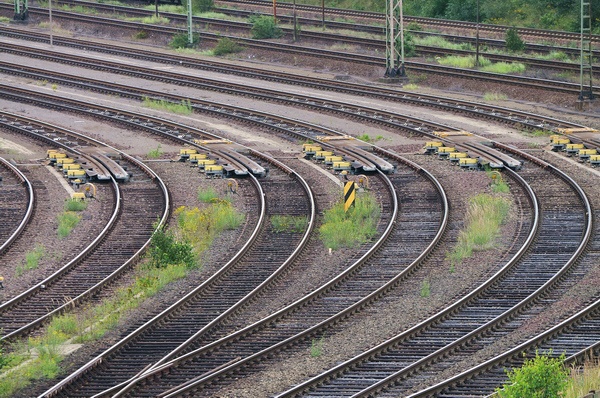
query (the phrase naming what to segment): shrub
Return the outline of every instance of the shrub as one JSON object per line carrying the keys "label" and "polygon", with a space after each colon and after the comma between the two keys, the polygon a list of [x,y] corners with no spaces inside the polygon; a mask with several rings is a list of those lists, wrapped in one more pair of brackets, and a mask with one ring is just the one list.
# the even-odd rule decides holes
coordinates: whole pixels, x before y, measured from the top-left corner
{"label": "shrub", "polygon": [[499,388],[496,391],[501,398],[515,398],[528,397],[551,398],[561,396],[568,386],[569,382],[569,373],[563,364],[565,358],[564,354],[557,358],[551,358],[545,355],[540,355],[536,352],[535,358],[526,360],[522,367],[507,371],[509,380],[503,387],[503,389]]}
{"label": "shrub", "polygon": [[177,265],[184,264],[189,268],[196,266],[196,259],[191,245],[184,241],[177,241],[173,233],[164,230],[164,228],[158,228],[152,236],[149,252],[150,259],[149,264],[151,267],[162,268],[172,265]]}
{"label": "shrub", "polygon": [[464,259],[470,257],[475,250],[485,250],[491,247],[501,225],[507,217],[510,206],[510,204],[505,198],[484,194],[480,194],[470,199],[469,207],[466,214],[467,223],[466,228],[459,233],[458,242],[454,249],[447,255],[447,259],[453,264],[458,264]]}
{"label": "shrub", "polygon": [[204,13],[212,10],[214,6],[214,0],[190,0],[192,1],[192,5],[193,13]]}
{"label": "shrub", "polygon": [[224,55],[232,53],[236,53],[242,51],[243,48],[235,41],[229,38],[222,38],[218,40],[217,44],[213,50],[213,54],[216,56]]}
{"label": "shrub", "polygon": [[188,35],[187,33],[180,33],[174,35],[170,43],[169,42],[169,47],[176,49],[192,47],[197,47],[199,40],[199,33],[192,33],[192,42],[190,45]]}
{"label": "shrub", "polygon": [[506,49],[511,52],[522,52],[525,48],[525,43],[518,34],[517,30],[515,28],[511,28],[506,31],[505,44],[506,42]]}
{"label": "shrub", "polygon": [[146,39],[149,37],[149,33],[148,32],[144,30],[141,30],[133,34],[133,38],[137,40],[141,40]]}
{"label": "shrub", "polygon": [[198,200],[203,203],[207,203],[212,202],[216,199],[218,198],[218,194],[214,188],[210,187],[206,189],[199,189],[198,192]]}
{"label": "shrub", "polygon": [[147,156],[150,159],[155,159],[160,158],[163,152],[161,148],[161,145],[159,144],[156,149],[150,150]]}
{"label": "shrub", "polygon": [[253,39],[264,39],[277,38],[282,36],[282,31],[277,25],[275,18],[265,15],[258,16],[254,15],[249,18],[251,25],[252,23],[251,31],[250,31]]}

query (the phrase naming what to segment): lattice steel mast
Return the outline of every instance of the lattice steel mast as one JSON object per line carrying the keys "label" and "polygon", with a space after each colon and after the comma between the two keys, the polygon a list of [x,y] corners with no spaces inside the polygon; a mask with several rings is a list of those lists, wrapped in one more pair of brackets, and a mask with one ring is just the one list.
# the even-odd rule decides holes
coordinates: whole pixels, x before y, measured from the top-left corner
{"label": "lattice steel mast", "polygon": [[581,0],[581,38],[580,42],[581,54],[580,79],[580,89],[579,100],[582,101],[586,98],[590,100],[594,99],[592,80],[592,66],[593,56],[592,52],[591,17],[591,0]]}
{"label": "lattice steel mast", "polygon": [[16,22],[17,20],[21,21],[24,21],[28,19],[28,0],[14,0],[14,16],[13,18]]}
{"label": "lattice steel mast", "polygon": [[385,77],[405,76],[404,57],[404,44],[403,21],[402,0],[386,0],[386,68]]}

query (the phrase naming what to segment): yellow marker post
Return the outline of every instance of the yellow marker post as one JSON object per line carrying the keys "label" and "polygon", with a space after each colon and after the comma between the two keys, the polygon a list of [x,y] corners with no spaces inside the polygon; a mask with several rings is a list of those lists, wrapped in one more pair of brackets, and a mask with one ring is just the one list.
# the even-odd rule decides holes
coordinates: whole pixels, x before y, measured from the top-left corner
{"label": "yellow marker post", "polygon": [[354,204],[356,194],[355,189],[355,183],[352,181],[350,181],[345,183],[344,188],[344,210],[346,213],[350,206]]}

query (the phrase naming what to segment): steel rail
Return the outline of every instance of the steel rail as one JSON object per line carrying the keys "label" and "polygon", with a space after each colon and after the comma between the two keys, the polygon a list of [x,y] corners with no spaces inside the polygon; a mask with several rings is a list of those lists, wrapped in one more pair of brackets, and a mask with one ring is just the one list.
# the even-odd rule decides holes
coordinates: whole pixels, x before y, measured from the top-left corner
{"label": "steel rail", "polygon": [[[334,33],[322,32],[302,31],[301,37],[314,40],[340,43],[357,44],[373,49],[377,48],[384,49],[386,45],[384,37],[386,31],[381,27],[373,27],[377,30],[372,33],[380,35],[384,38],[364,38]],[[545,68],[552,68],[562,70],[580,71],[580,63],[539,59],[525,56],[507,55],[483,52],[485,58],[498,62],[520,62],[527,65]],[[154,11],[124,6],[108,5],[76,0],[60,0],[58,4],[76,5],[111,13],[122,13],[128,15],[139,15],[145,17],[154,15]],[[252,26],[251,22],[243,22],[200,17],[193,17],[194,23],[204,24],[214,30],[223,30],[231,32],[233,28],[249,32]],[[475,55],[475,50],[450,49],[417,44],[414,49],[418,55]],[[186,23],[187,16],[182,14],[162,12],[161,16],[180,23]],[[279,27],[283,32],[289,36],[293,34],[293,28]],[[555,47],[541,47],[537,50],[545,48],[547,52],[559,50]],[[422,36],[427,32],[420,32]],[[320,21],[313,21],[320,24]]]}
{"label": "steel rail", "polygon": [[[396,284],[408,275],[428,256],[444,234],[448,219],[448,203],[442,187],[433,176],[419,166],[390,152],[379,149],[380,151],[385,152],[396,160],[405,164],[421,174],[433,184],[440,194],[443,202],[443,217],[440,223],[437,234],[427,247],[405,270],[377,289],[342,311],[294,336],[286,339],[270,347],[225,367],[216,370],[210,374],[204,374],[196,380],[185,384],[181,389],[169,394],[165,393],[165,397],[178,394],[183,390],[192,389],[196,386],[216,379],[238,368],[268,355],[273,352],[302,340],[317,333],[329,324],[338,322],[386,294]],[[361,258],[352,266],[333,279],[325,285],[285,308],[256,323],[206,346],[181,356],[168,362],[152,371],[147,371],[145,376],[141,374],[140,378],[145,377],[149,378],[153,375],[185,361],[203,351],[212,351],[221,345],[225,345],[238,339],[247,334],[252,334],[254,330],[258,330],[284,316],[288,313],[294,311],[294,307],[305,305],[336,285],[353,273],[355,268],[360,265]],[[372,247],[373,251],[378,249]]]}
{"label": "steel rail", "polygon": [[[439,74],[456,77],[476,79],[506,84],[527,85],[541,89],[558,91],[575,95],[580,93],[580,85],[576,83],[569,83],[550,80],[492,73],[441,66],[437,65],[413,62],[404,63],[417,71]],[[381,57],[371,56],[306,47],[230,36],[213,34],[205,32],[202,36],[204,40],[216,41],[224,37],[232,39],[251,47],[270,51],[277,50],[310,56],[318,55],[346,62],[354,62],[363,63],[367,65],[380,66],[384,65],[385,59]],[[86,23],[95,22],[107,26],[136,29],[161,33],[167,33],[171,35],[180,31],[180,29],[156,25],[151,25],[133,22],[117,21],[106,18],[91,16],[87,15],[83,17],[73,13],[56,11],[52,13],[57,17],[81,22],[82,18]],[[29,13],[45,14],[45,11],[29,6]],[[600,91],[600,87],[594,86],[592,91]]]}
{"label": "steel rail", "polygon": [[[118,393],[120,390],[125,389],[141,375],[152,370],[163,362],[174,353],[180,352],[221,323],[238,311],[256,297],[269,286],[275,283],[276,279],[291,266],[305,248],[314,230],[316,213],[316,206],[314,198],[314,194],[304,179],[292,169],[275,159],[265,155],[257,151],[251,150],[253,154],[269,162],[274,166],[282,170],[300,182],[306,192],[309,199],[311,211],[308,223],[308,227],[298,245],[292,254],[266,279],[233,305],[205,325],[163,358],[147,367],[138,374],[128,380],[118,384],[111,388],[101,393],[94,396],[95,397],[105,396],[107,394]],[[160,320],[165,318],[173,311],[169,308],[138,329],[147,329]],[[181,299],[182,304],[197,295],[201,290],[201,285]],[[233,259],[225,266],[222,269],[240,260],[241,256]],[[128,336],[117,344],[123,345],[127,344]],[[107,358],[110,354],[109,351],[114,351],[112,346],[103,356]],[[42,395],[50,398],[51,389]],[[264,219],[264,209],[261,215],[261,219]],[[264,194],[260,196],[264,202]]]}
{"label": "steel rail", "polygon": [[0,245],[0,256],[5,253],[12,244],[22,233],[28,224],[33,214],[36,202],[34,189],[28,178],[17,168],[3,158],[0,157],[0,163],[10,171],[21,183],[24,186],[28,196],[28,201],[25,213],[20,223],[10,236]]}
{"label": "steel rail", "polygon": [[169,315],[181,307],[199,292],[205,289],[205,287],[210,285],[226,272],[248,252],[256,240],[265,223],[266,215],[265,195],[256,177],[250,175],[253,186],[257,189],[260,209],[258,220],[251,235],[248,240],[232,258],[208,279],[181,298],[143,325],[139,327],[124,338],[91,360],[86,364],[51,388],[44,392],[40,397],[51,397],[55,395],[67,386],[90,371],[109,357],[145,331],[150,327],[157,324]]}
{"label": "steel rail", "polygon": [[[408,396],[412,398],[427,396],[431,396],[444,390],[448,387],[452,385],[471,378],[490,369],[498,366],[518,356],[523,352],[529,350],[552,337],[555,336],[579,321],[586,316],[600,308],[600,299],[555,326],[539,334],[535,337],[489,360],[455,376]],[[587,199],[581,187],[573,180],[568,176],[552,166],[554,172],[562,177],[566,181],[574,185],[583,197]],[[566,362],[572,362],[580,358],[591,349],[595,349],[600,343],[600,342],[594,346],[588,347],[569,357]],[[588,211],[586,222],[592,225],[592,212]],[[585,236],[588,241],[591,234],[591,227],[590,232]],[[559,282],[557,277],[555,283]]]}
{"label": "steel rail", "polygon": [[[435,396],[452,386],[473,378],[499,366],[510,364],[523,355],[524,352],[530,351],[544,343],[562,334],[568,334],[570,328],[582,322],[582,320],[599,310],[600,306],[600,300],[598,300],[588,306],[562,322],[511,349],[461,373],[429,387],[421,390],[406,397],[407,398],[418,398]],[[567,364],[578,362],[597,351],[600,345],[600,341],[590,346],[583,348],[576,353],[565,358],[564,364]],[[486,396],[491,398],[495,394],[491,394]]]}
{"label": "steel rail", "polygon": [[[509,124],[514,124],[534,129],[541,128],[555,131],[559,128],[580,127],[584,126],[564,121],[546,117],[541,118],[537,115],[516,110],[478,103],[390,89],[316,78],[310,78],[303,76],[238,66],[211,60],[202,60],[200,65],[197,59],[175,55],[169,55],[123,47],[108,46],[67,38],[55,38],[55,43],[71,46],[82,47],[91,50],[137,58],[150,59],[157,62],[180,65],[197,69],[214,70],[223,73],[240,75],[262,80],[277,81],[288,84],[299,85],[332,91],[348,93],[361,96],[379,98],[422,106],[438,108],[459,113],[464,113],[477,118],[496,120]],[[27,37],[43,41],[47,40],[47,35],[27,32]],[[0,32],[4,32],[14,36],[23,37],[14,30],[7,30],[0,27]],[[39,50],[31,50],[43,56],[50,52]],[[4,46],[7,50],[14,47]]]}
{"label": "steel rail", "polygon": [[[452,355],[453,351],[492,330],[497,330],[499,324],[509,319],[517,313],[524,310],[532,304],[560,282],[560,281],[580,257],[588,244],[591,237],[593,225],[592,226],[591,206],[579,184],[574,186],[570,184],[579,194],[586,206],[587,226],[581,245],[561,270],[554,276],[527,297],[512,308],[503,313],[459,339],[402,369],[395,373],[390,375],[360,392],[353,395],[353,397],[366,397],[375,395],[386,387],[401,379],[420,371],[426,366],[439,359],[449,355]],[[550,166],[554,173],[561,174],[561,178],[570,183],[576,183],[557,169],[552,166]],[[509,169],[509,173],[516,173]]]}
{"label": "steel rail", "polygon": [[[355,117],[362,117],[376,124],[388,124],[394,127],[398,127],[393,120],[398,117],[409,118],[396,112],[387,112],[364,106],[351,105],[343,102],[306,95],[229,82],[197,76],[192,76],[175,72],[159,71],[155,69],[129,65],[113,61],[107,61],[76,55],[62,54],[58,55],[54,52],[21,47],[0,42],[0,49],[30,57],[36,57],[61,63],[66,63],[90,69],[101,70],[153,80],[158,80],[179,85],[190,86],[213,91],[221,92],[273,101],[288,103],[330,112],[340,112]],[[489,109],[493,109],[492,116],[505,123],[517,123],[521,126],[526,125],[530,128],[541,128],[539,120],[527,120],[531,115],[527,113],[519,113],[514,111],[498,113],[499,108],[482,105],[467,113],[490,118]],[[449,109],[466,112],[461,102]],[[552,129],[547,120],[541,125]],[[406,101],[406,97],[399,97],[398,101]],[[554,125],[553,130],[558,130],[560,124]],[[391,99],[387,95],[382,93],[386,100]],[[420,97],[420,103],[426,102],[424,98]],[[434,126],[438,129],[446,126]],[[40,69],[31,69],[35,72]]]}
{"label": "steel rail", "polygon": [[[486,281],[456,302],[433,315],[427,319],[419,323],[402,333],[344,362],[277,395],[278,398],[297,396],[303,392],[320,383],[342,372],[353,365],[368,360],[369,358],[382,352],[401,341],[428,328],[433,324],[459,310],[494,284],[512,268],[526,252],[532,244],[538,231],[541,221],[539,216],[540,212],[537,198],[530,186],[523,180],[519,177],[515,180],[523,186],[528,195],[529,200],[533,208],[532,219],[532,226],[527,238],[522,247],[508,260],[506,264]],[[516,173],[511,171],[511,175],[518,176]]]}

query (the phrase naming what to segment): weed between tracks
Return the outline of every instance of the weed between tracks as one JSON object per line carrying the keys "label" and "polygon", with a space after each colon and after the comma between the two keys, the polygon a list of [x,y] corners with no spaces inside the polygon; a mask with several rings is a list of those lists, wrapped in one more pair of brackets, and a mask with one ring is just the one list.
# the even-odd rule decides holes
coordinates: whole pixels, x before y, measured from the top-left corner
{"label": "weed between tracks", "polygon": [[[499,232],[501,226],[507,218],[510,207],[510,202],[505,198],[501,196],[485,194],[480,194],[470,199],[466,217],[466,227],[459,233],[458,242],[453,251],[447,253],[447,258],[451,264],[451,270],[465,259],[471,256],[474,251],[479,251],[486,250],[493,247],[494,241]],[[493,192],[508,192],[508,186],[500,179],[492,185]]]}
{"label": "weed between tracks", "polygon": [[323,225],[319,228],[320,236],[326,248],[330,248],[335,250],[341,247],[353,247],[358,244],[363,244],[373,237],[376,233],[376,227],[380,214],[380,208],[374,196],[367,192],[359,194],[356,198],[355,205],[348,209],[348,212],[344,212],[344,203],[341,201],[325,212]]}
{"label": "weed between tracks", "polygon": [[[201,209],[181,207],[175,211],[177,225],[167,231],[157,231],[153,238],[146,260],[137,265],[134,272],[134,282],[127,286],[118,289],[107,299],[97,306],[85,308],[77,314],[69,313],[54,318],[43,334],[38,337],[31,337],[26,341],[13,344],[10,348],[10,353],[2,355],[0,350],[0,368],[3,372],[0,376],[0,397],[8,397],[25,388],[34,380],[55,378],[60,372],[60,363],[64,357],[63,345],[89,342],[100,338],[117,325],[123,316],[159,291],[171,282],[185,277],[191,269],[197,269],[201,266],[199,258],[223,230],[237,228],[244,221],[244,215],[237,212],[228,200],[213,197],[209,205]],[[198,196],[204,196],[201,191]]]}

